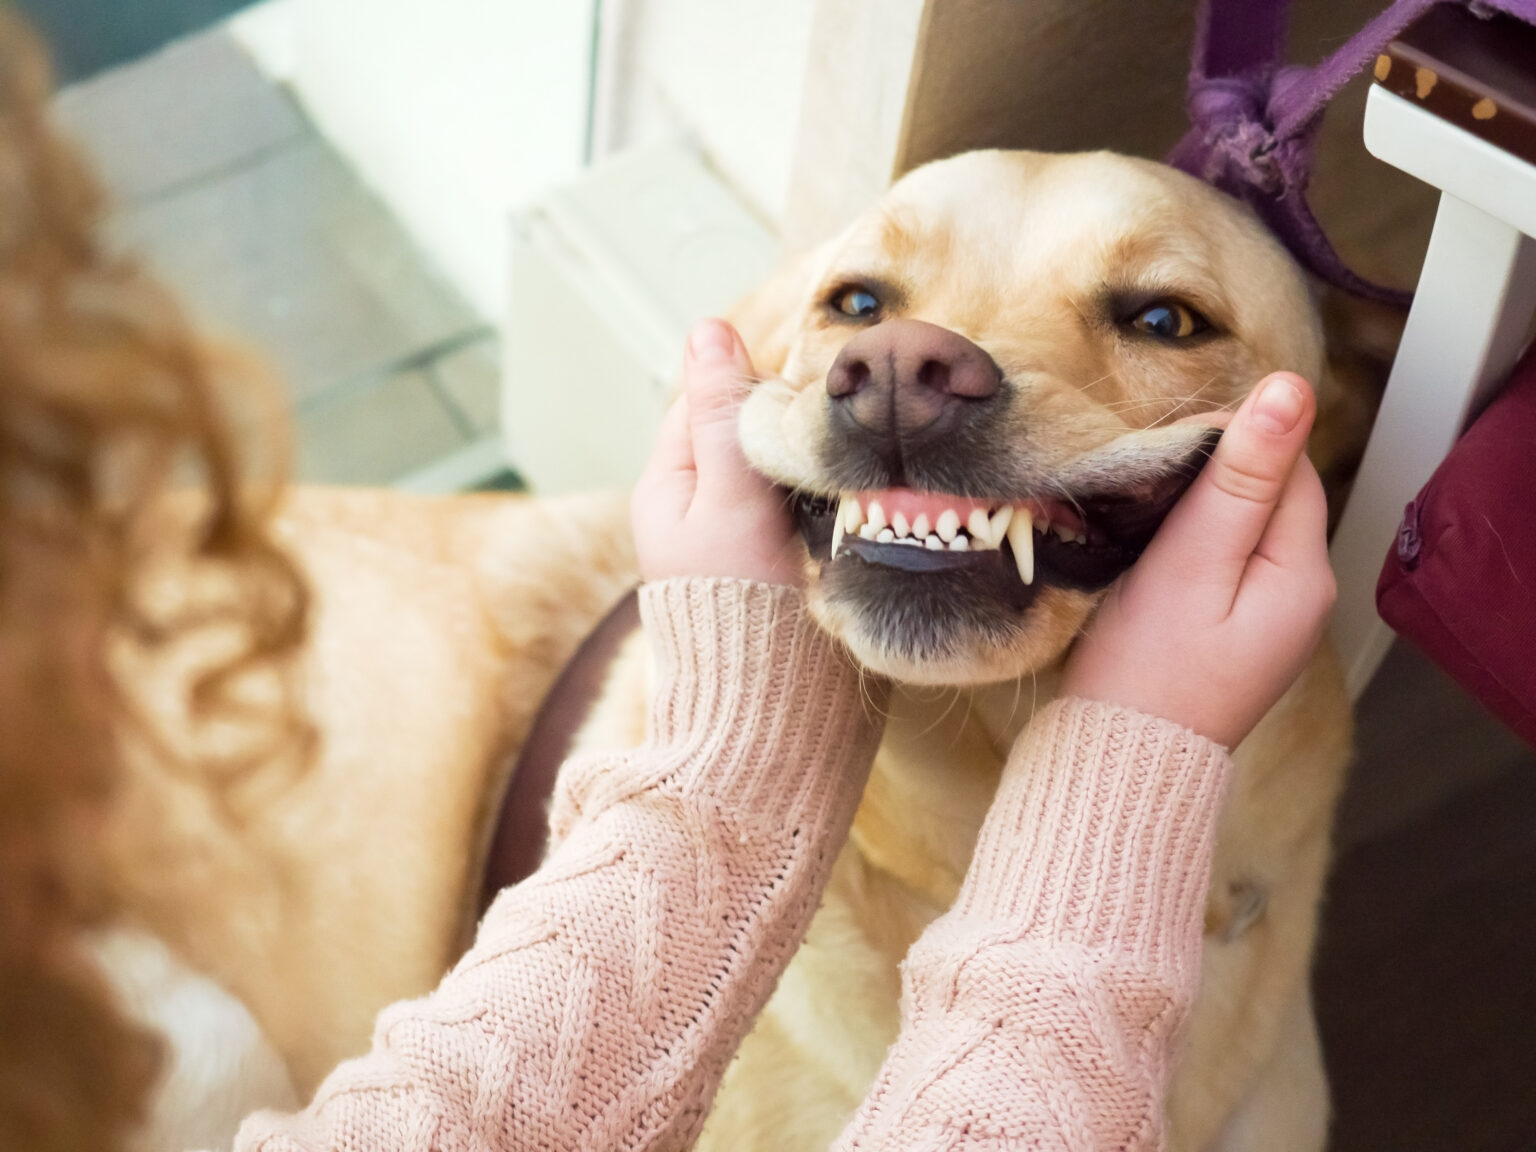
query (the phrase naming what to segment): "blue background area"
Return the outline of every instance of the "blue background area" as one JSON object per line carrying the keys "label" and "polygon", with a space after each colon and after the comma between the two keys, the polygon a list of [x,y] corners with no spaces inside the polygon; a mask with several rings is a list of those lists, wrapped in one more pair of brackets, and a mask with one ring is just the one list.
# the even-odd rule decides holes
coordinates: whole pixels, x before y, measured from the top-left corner
{"label": "blue background area", "polygon": [[252,0],[15,0],[16,6],[28,15],[47,37],[53,51],[58,83],[64,84],[145,55],[168,42],[201,29],[248,5]]}

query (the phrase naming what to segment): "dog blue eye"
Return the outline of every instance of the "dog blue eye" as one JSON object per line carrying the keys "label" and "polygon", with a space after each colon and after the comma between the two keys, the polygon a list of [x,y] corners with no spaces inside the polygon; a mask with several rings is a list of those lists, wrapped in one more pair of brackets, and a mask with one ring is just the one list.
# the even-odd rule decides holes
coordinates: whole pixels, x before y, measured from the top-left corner
{"label": "dog blue eye", "polygon": [[1131,326],[1140,332],[1166,339],[1181,339],[1195,334],[1210,326],[1202,316],[1186,306],[1175,301],[1158,302],[1145,308],[1132,318]]}
{"label": "dog blue eye", "polygon": [[866,289],[854,287],[843,290],[833,300],[834,307],[841,313],[850,317],[864,319],[874,315],[879,311],[880,303],[877,297]]}

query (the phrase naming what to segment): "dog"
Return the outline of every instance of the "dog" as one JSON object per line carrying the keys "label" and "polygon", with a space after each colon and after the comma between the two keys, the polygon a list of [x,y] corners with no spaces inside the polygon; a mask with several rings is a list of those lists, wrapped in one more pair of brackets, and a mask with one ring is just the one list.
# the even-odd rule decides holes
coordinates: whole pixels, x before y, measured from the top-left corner
{"label": "dog", "polygon": [[[1191,178],[1154,163],[1117,156],[974,152],[914,170],[837,239],[792,263],[738,315],[759,374],[741,412],[741,438],[751,464],[790,490],[807,551],[810,612],[865,667],[896,681],[885,736],[852,830],[806,941],[728,1072],[699,1147],[709,1152],[827,1148],[868,1090],[899,1025],[900,961],[917,936],[955,897],[1010,746],[1055,689],[1060,661],[1107,586],[1136,558],[1213,443],[1199,413],[1232,407],[1268,371],[1290,369],[1317,383],[1323,413],[1336,406],[1317,312],[1302,272],[1245,208]],[[1348,701],[1335,661],[1321,649],[1296,684],[1238,749],[1211,879],[1201,988],[1167,1102],[1171,1149],[1321,1150],[1327,1132],[1327,1091],[1307,982],[1318,906],[1328,865],[1331,818],[1351,749]],[[638,644],[622,660],[581,740],[587,749],[620,747],[642,739],[647,665]]]}
{"label": "dog", "polygon": [[[954,899],[1009,748],[1055,689],[1060,661],[1109,583],[1137,557],[1214,442],[1200,413],[1233,406],[1268,371],[1291,368],[1317,384],[1323,423],[1338,405],[1317,313],[1302,273],[1246,209],[1181,173],[1120,155],[965,154],[912,171],[840,237],[788,264],[734,313],[760,373],[741,412],[741,437],[753,465],[790,490],[806,546],[810,611],[867,668],[896,681],[885,736],[851,834],[806,941],[727,1075],[700,1147],[738,1151],[826,1148],[865,1094],[899,1025],[899,965],[910,944]],[[316,618],[301,677],[323,743],[309,770],[253,793],[237,822],[212,809],[198,784],[145,766],[126,783],[107,837],[130,938],[106,949],[140,1004],[172,1001],[142,987],[144,971],[175,985],[205,978],[250,1013],[235,1029],[272,1086],[238,1094],[243,1106],[306,1098],[334,1063],[365,1048],[373,1016],[388,1002],[428,991],[467,941],[490,819],[538,701],[586,631],[637,576],[622,500],[478,496],[428,500],[388,493],[296,491],[276,525],[315,590]],[[1307,980],[1334,805],[1350,750],[1349,711],[1341,677],[1325,650],[1242,746],[1221,825],[1207,911],[1203,982],[1168,1102],[1171,1148],[1304,1152],[1324,1145],[1328,1102]],[[579,738],[582,751],[630,746],[643,740],[647,673],[644,644],[630,638]],[[207,1085],[156,1102],[156,1133],[187,1133]]]}

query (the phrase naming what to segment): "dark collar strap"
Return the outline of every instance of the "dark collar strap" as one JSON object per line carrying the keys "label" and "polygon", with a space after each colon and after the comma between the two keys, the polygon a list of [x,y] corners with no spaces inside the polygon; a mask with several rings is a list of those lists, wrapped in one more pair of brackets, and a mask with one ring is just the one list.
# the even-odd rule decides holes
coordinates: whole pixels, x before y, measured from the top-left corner
{"label": "dark collar strap", "polygon": [[533,722],[500,805],[483,876],[478,913],[482,915],[499,891],[532,875],[542,860],[547,839],[548,808],[558,771],[571,750],[575,738],[602,689],[611,666],[624,640],[640,626],[638,595],[633,589],[590,632],[547,694]]}

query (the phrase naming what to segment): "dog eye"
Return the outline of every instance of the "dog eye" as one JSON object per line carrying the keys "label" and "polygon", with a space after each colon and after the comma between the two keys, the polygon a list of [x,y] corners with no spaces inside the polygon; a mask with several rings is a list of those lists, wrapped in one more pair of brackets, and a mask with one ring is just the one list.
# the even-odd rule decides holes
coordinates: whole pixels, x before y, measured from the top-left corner
{"label": "dog eye", "polygon": [[831,299],[831,306],[845,316],[860,319],[867,319],[876,315],[880,309],[880,302],[876,296],[865,287],[851,286],[838,291]]}
{"label": "dog eye", "polygon": [[1175,340],[1186,338],[1209,328],[1210,324],[1204,317],[1185,305],[1176,301],[1159,301],[1144,308],[1130,320],[1131,326],[1138,331],[1161,338]]}

